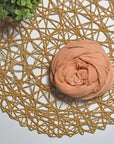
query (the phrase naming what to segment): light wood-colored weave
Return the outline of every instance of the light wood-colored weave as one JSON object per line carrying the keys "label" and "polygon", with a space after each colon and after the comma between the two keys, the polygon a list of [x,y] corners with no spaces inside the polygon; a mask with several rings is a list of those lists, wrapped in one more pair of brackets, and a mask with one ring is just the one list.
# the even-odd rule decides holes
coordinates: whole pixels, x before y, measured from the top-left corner
{"label": "light wood-colored weave", "polygon": [[83,134],[86,132],[94,133],[96,129],[104,130],[107,124],[114,124],[114,83],[112,89],[104,95],[98,98],[93,99],[88,101],[80,101],[72,98],[68,96],[62,94],[54,87],[50,81],[49,74],[50,65],[53,57],[64,45],[71,41],[76,40],[83,40],[85,39],[94,40],[101,44],[114,65],[114,51],[113,47],[114,37],[114,10],[111,1],[85,0],[43,0],[36,11],[37,17],[35,17],[31,20],[22,21],[15,24],[6,20],[6,24],[0,26],[1,30],[0,37],[0,106],[3,112],[6,112],[10,118],[17,120],[21,126],[27,127],[31,130],[37,130],[40,135],[42,133],[47,134],[51,137],[61,137],[64,135],[72,136],[78,133]]}

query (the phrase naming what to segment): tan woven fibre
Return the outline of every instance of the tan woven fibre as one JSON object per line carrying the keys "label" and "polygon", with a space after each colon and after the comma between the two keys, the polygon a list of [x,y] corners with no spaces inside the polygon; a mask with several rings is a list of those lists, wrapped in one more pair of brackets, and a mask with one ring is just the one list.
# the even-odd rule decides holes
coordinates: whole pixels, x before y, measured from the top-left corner
{"label": "tan woven fibre", "polygon": [[86,132],[94,133],[96,129],[104,130],[107,124],[114,124],[114,83],[112,90],[108,91],[104,96],[87,101],[80,101],[72,98],[61,93],[51,84],[49,76],[49,70],[52,59],[55,54],[66,44],[71,41],[78,40],[83,40],[85,39],[94,40],[101,44],[110,58],[114,67],[114,49],[112,48],[114,40],[114,20],[113,22],[114,14],[114,10],[111,1],[83,0],[43,0],[36,11],[37,17],[35,17],[31,20],[22,21],[19,23],[13,23],[6,20],[4,25],[2,22],[0,37],[0,106],[3,112],[6,112],[9,116],[9,117],[18,121],[21,126],[30,128],[28,130],[37,130],[39,134],[46,134],[52,137],[61,137],[64,135],[72,136],[78,133],[83,134]]}

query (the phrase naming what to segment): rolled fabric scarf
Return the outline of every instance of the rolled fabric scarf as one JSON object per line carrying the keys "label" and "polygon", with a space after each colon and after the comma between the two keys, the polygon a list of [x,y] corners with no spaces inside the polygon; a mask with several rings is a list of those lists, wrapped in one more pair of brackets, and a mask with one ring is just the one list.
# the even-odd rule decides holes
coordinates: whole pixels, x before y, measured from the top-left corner
{"label": "rolled fabric scarf", "polygon": [[59,90],[63,93],[72,97],[81,99],[86,100],[94,98],[102,95],[112,88],[113,78],[113,67],[109,58],[105,53],[101,46],[96,42],[94,41],[86,40],[83,40],[79,41],[74,41],[69,43],[60,50],[54,57],[51,64],[50,73],[50,77],[52,82],[55,86]]}

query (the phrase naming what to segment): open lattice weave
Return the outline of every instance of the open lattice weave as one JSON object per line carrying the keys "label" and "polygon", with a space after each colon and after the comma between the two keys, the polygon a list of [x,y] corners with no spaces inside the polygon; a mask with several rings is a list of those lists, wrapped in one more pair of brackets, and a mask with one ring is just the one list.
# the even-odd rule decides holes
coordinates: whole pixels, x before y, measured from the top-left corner
{"label": "open lattice weave", "polygon": [[6,20],[5,24],[2,23],[1,27],[0,40],[0,106],[3,112],[7,112],[10,118],[17,120],[21,126],[29,127],[29,130],[37,130],[39,134],[43,133],[47,134],[52,137],[61,137],[65,135],[71,136],[78,133],[83,134],[86,132],[94,133],[96,129],[104,130],[107,124],[114,124],[114,83],[112,89],[104,95],[98,98],[92,100],[86,101],[80,101],[72,98],[68,96],[62,94],[51,84],[49,76],[49,70],[52,58],[62,47],[70,41],[76,40],[80,40],[85,39],[94,40],[100,43],[103,47],[114,65],[114,49],[112,48],[114,36],[114,28],[113,21],[114,13],[113,6],[111,1],[85,0],[43,0],[36,11],[37,17],[33,17],[33,20],[22,21],[17,24],[15,24]]}

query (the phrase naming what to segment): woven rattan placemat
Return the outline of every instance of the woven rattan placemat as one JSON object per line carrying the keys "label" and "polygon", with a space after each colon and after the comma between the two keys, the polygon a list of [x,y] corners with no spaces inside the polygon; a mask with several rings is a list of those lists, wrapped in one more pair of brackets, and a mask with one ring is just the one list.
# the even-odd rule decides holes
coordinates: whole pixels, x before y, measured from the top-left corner
{"label": "woven rattan placemat", "polygon": [[61,137],[64,135],[72,136],[78,133],[83,134],[86,132],[94,133],[96,129],[104,130],[107,124],[114,124],[114,83],[112,89],[104,95],[98,98],[93,99],[88,101],[80,101],[72,98],[61,93],[54,87],[50,81],[49,74],[50,65],[53,57],[62,47],[70,41],[77,40],[83,40],[85,39],[94,40],[101,44],[104,49],[114,65],[114,51],[113,47],[114,33],[114,20],[113,22],[114,14],[114,10],[111,1],[85,0],[43,0],[36,11],[37,17],[35,17],[31,20],[22,21],[19,23],[14,23],[7,20],[0,27],[1,31],[0,36],[0,106],[3,112],[6,112],[10,118],[17,120],[21,126],[27,127],[31,130],[37,130],[39,134],[43,133],[48,135],[52,137]]}

